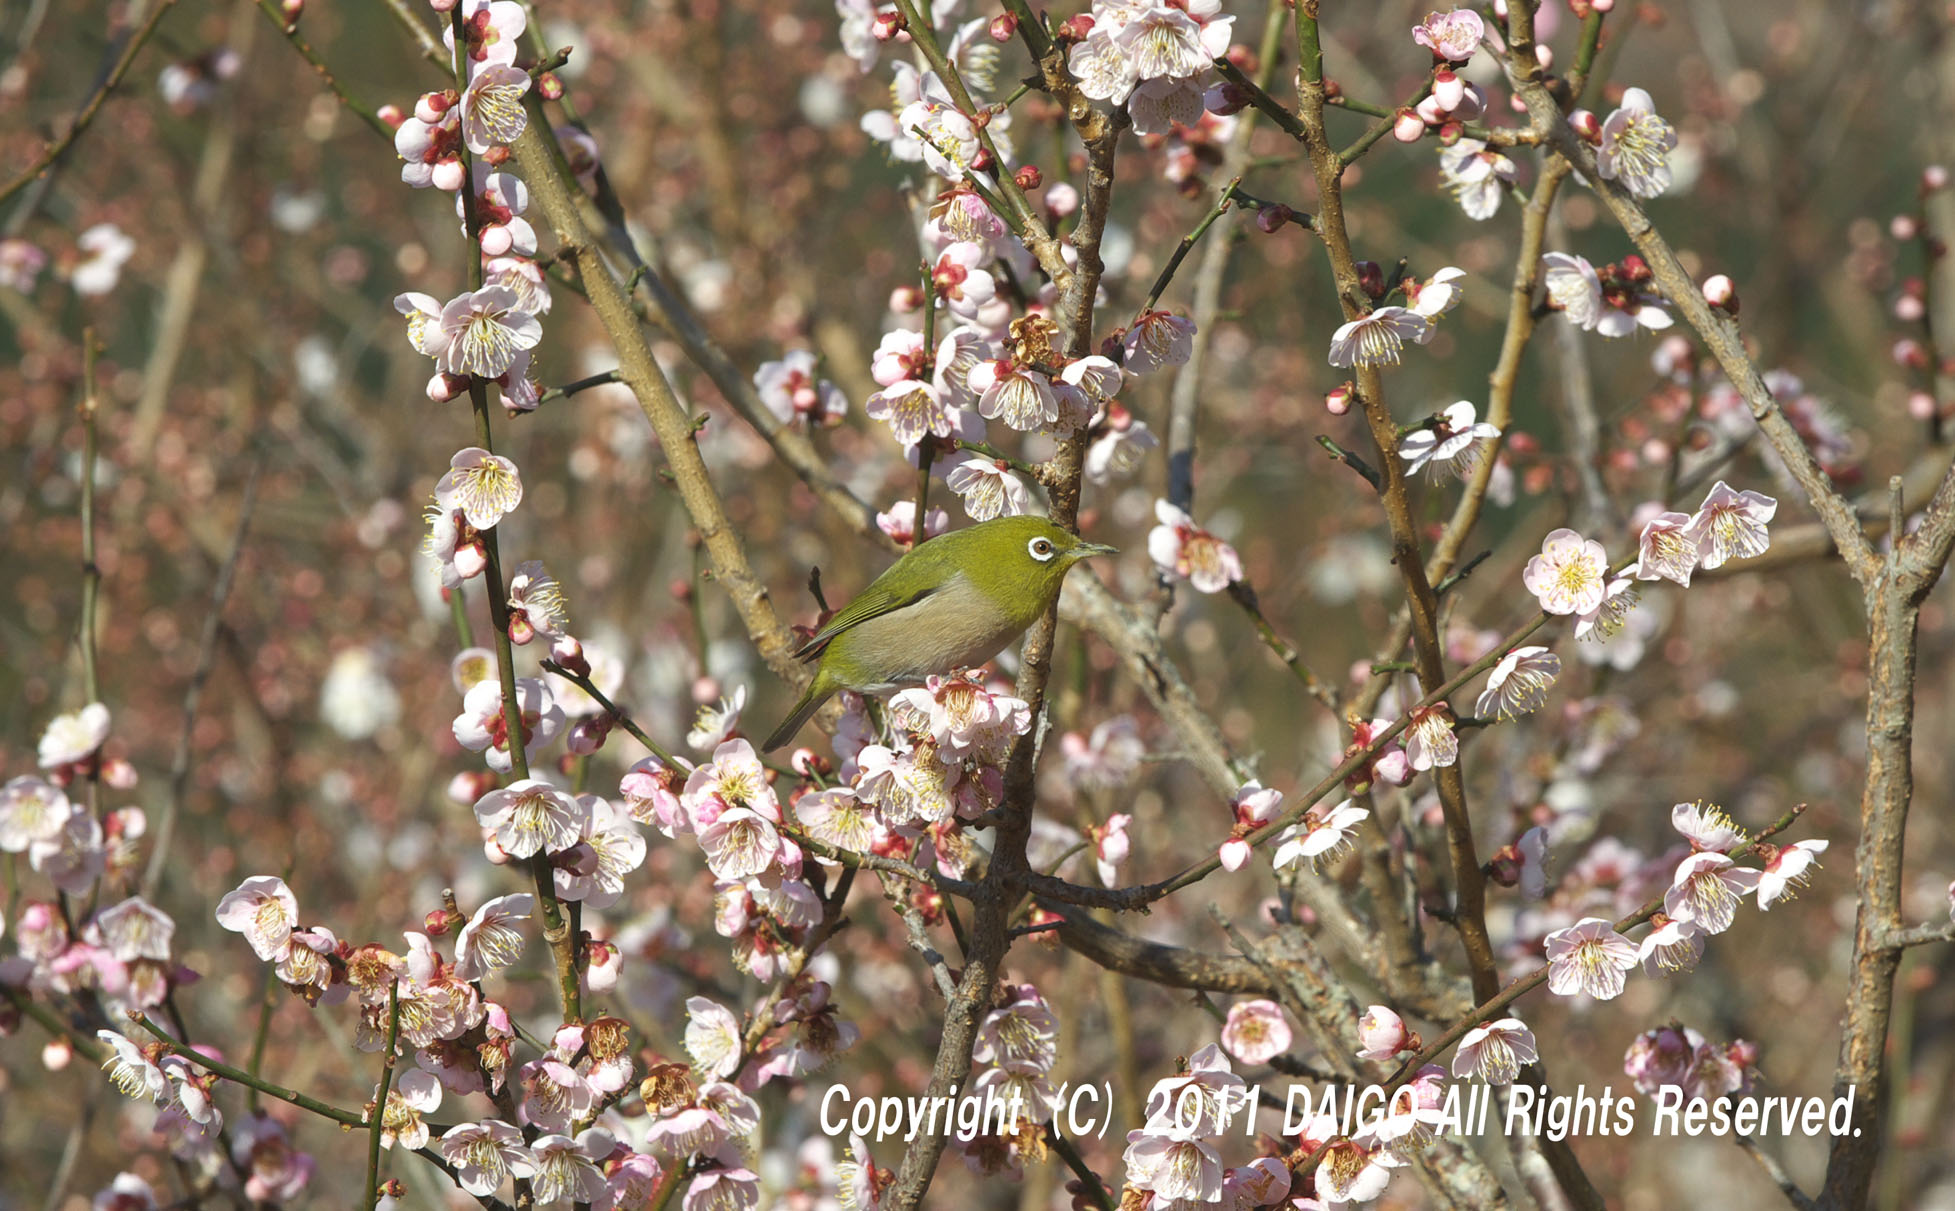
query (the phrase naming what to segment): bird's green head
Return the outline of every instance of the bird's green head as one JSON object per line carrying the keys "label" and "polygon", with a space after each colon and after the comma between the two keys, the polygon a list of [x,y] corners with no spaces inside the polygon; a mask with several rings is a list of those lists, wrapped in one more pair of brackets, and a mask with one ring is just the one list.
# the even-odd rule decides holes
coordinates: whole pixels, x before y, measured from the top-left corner
{"label": "bird's green head", "polygon": [[1075,564],[1094,555],[1115,553],[1115,548],[1083,539],[1043,517],[1020,515],[991,520],[962,532],[967,543],[960,568],[978,588],[997,599],[1009,598],[1036,604],[1040,613],[1056,598],[1066,572]]}

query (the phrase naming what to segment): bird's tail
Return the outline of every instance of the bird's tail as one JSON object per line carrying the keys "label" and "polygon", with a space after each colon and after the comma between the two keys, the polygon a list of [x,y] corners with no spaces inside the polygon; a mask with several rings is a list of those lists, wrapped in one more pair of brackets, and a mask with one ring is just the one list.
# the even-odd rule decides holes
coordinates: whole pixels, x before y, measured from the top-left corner
{"label": "bird's tail", "polygon": [[773,751],[791,740],[836,690],[819,669],[801,696],[782,723],[771,733],[763,746],[763,751]]}

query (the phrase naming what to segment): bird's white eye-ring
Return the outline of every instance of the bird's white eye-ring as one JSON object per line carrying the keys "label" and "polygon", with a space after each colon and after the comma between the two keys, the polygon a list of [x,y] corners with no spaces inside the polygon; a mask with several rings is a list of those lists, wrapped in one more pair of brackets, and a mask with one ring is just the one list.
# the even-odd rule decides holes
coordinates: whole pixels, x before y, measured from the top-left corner
{"label": "bird's white eye-ring", "polygon": [[1048,538],[1040,537],[1030,541],[1028,545],[1028,551],[1034,559],[1040,562],[1049,561],[1055,554],[1055,546]]}

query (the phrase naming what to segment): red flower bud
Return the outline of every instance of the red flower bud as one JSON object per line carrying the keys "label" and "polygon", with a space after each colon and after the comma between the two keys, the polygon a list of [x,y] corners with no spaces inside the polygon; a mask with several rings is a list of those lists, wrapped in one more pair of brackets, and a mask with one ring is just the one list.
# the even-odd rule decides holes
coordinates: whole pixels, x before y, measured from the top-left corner
{"label": "red flower bud", "polygon": [[1042,176],[1039,169],[1032,165],[1023,165],[1014,173],[1014,180],[1021,190],[1030,190],[1038,188],[1042,181]]}
{"label": "red flower bud", "polygon": [[1009,42],[1015,35],[1018,22],[1016,16],[1008,12],[993,18],[990,22],[988,32],[992,40],[999,43]]}

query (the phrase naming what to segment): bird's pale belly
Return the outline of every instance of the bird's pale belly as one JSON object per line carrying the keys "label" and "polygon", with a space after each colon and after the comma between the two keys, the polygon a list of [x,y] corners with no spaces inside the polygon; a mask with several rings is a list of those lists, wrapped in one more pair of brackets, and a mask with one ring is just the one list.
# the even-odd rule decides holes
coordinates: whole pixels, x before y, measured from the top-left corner
{"label": "bird's pale belly", "polygon": [[913,606],[866,621],[851,631],[857,642],[889,656],[886,678],[877,684],[847,686],[863,693],[922,683],[928,676],[983,664],[998,654],[1024,629],[999,608],[986,601],[959,581]]}

